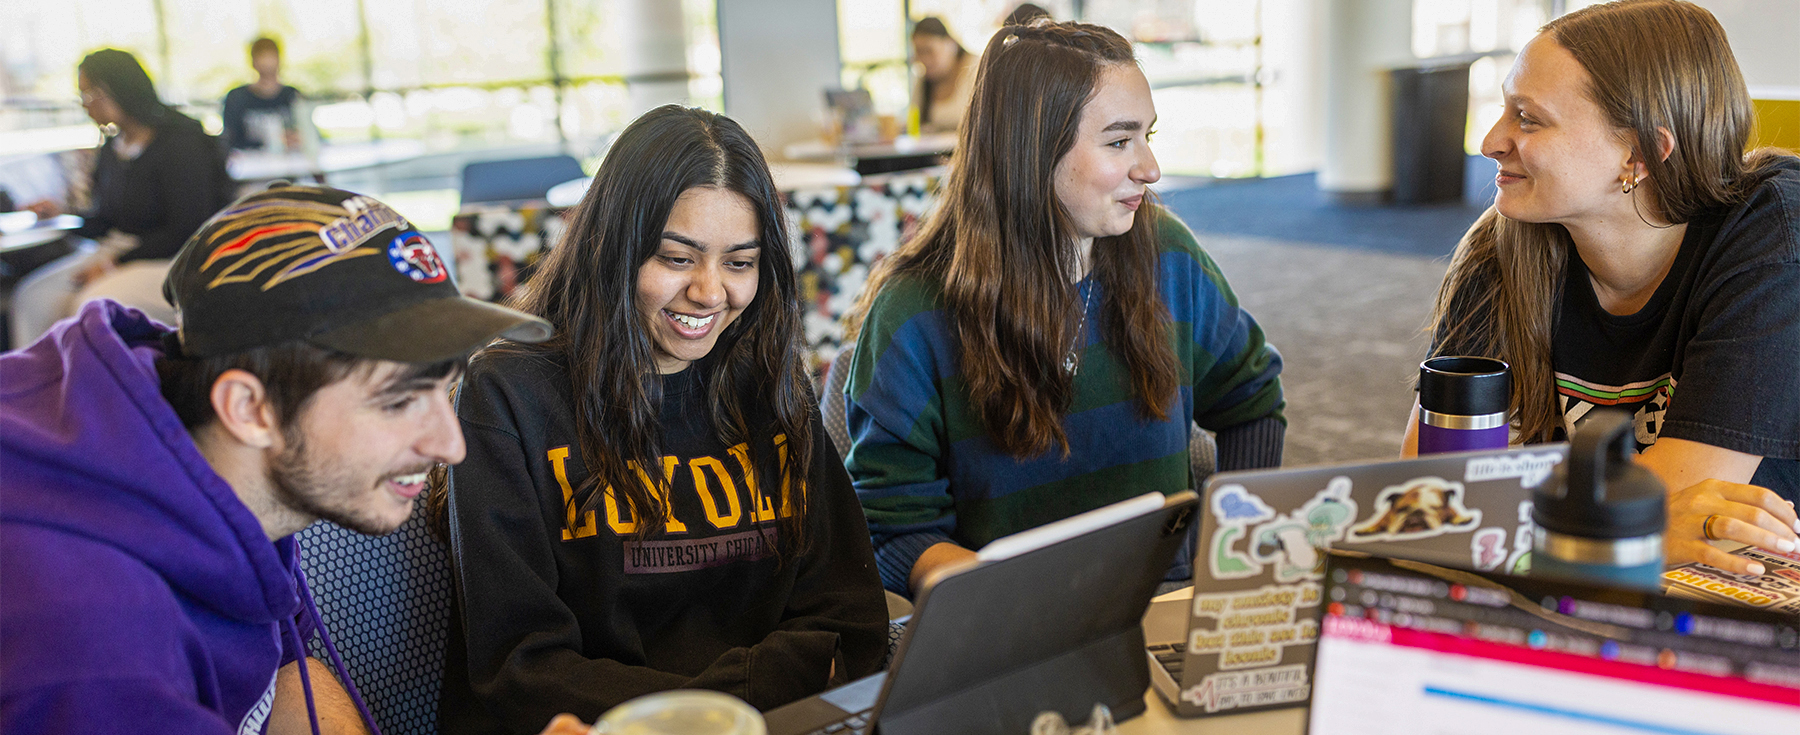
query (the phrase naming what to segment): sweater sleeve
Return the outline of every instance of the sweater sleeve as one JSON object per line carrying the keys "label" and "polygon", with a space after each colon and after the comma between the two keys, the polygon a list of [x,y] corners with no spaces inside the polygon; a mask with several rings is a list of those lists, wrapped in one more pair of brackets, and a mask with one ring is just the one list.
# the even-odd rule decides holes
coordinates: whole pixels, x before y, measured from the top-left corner
{"label": "sweater sleeve", "polygon": [[156,153],[154,159],[141,162],[155,166],[149,178],[127,183],[152,187],[153,191],[126,192],[130,195],[152,195],[159,204],[161,220],[147,231],[136,233],[140,244],[119,256],[120,263],[134,260],[174,257],[182,246],[222,205],[220,193],[227,185],[227,177],[216,142],[200,130],[178,132],[165,130],[166,145]]}
{"label": "sweater sleeve", "polygon": [[[887,647],[886,606],[874,560],[867,524],[848,476],[819,419],[814,416],[812,466],[808,483],[808,544],[799,559],[795,582],[778,633],[829,633],[837,640],[835,685],[875,673],[883,663]],[[818,683],[831,673],[803,647],[790,650],[772,635],[752,653],[749,702],[789,702],[819,691]]]}
{"label": "sweater sleeve", "polygon": [[1167,304],[1178,328],[1185,326],[1191,339],[1193,375],[1194,419],[1201,427],[1221,434],[1221,459],[1227,443],[1224,436],[1233,427],[1269,417],[1285,426],[1285,402],[1279,378],[1283,362],[1275,347],[1267,342],[1259,324],[1239,303],[1217,264],[1204,251],[1184,224],[1171,216],[1161,222],[1166,258],[1175,260],[1169,267],[1191,269],[1186,282],[1191,285],[1187,297]]}
{"label": "sweater sleeve", "polygon": [[242,86],[229,91],[223,99],[221,107],[222,127],[220,137],[223,147],[228,150],[244,147],[246,143],[244,133],[245,100],[243,95],[248,92]]}
{"label": "sweater sleeve", "polygon": [[[80,213],[83,219],[82,225],[71,232],[81,238],[97,239],[109,232],[114,226],[113,218],[97,204],[105,195],[102,189],[109,174],[115,177],[119,175],[117,170],[120,166],[117,156],[112,152],[113,138],[109,138],[94,150],[92,168],[89,172],[89,180],[88,184],[91,200],[88,209]],[[115,170],[110,172],[103,170],[109,167]]]}
{"label": "sweater sleeve", "polygon": [[912,567],[923,552],[934,544],[950,541],[956,521],[949,480],[943,470],[947,433],[938,376],[949,374],[954,354],[938,311],[922,309],[916,284],[894,280],[873,304],[860,332],[846,387],[846,419],[852,444],[844,461],[867,518],[880,577],[885,588],[906,596]]}

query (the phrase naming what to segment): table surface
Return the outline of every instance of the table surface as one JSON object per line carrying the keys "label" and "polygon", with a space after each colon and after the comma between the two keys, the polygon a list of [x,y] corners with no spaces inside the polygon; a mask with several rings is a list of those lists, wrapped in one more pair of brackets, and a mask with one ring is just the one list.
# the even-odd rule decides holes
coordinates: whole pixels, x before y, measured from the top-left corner
{"label": "table surface", "polygon": [[78,228],[84,223],[82,217],[71,215],[60,215],[49,219],[40,221],[30,226],[17,228],[0,228],[0,252],[7,252],[26,249],[53,242],[65,236],[68,231]]}
{"label": "table surface", "polygon": [[[770,162],[769,167],[777,191],[788,191],[860,185],[862,178],[854,169],[827,163]],[[548,190],[545,199],[551,207],[571,207],[579,204],[592,182],[592,177],[584,177],[559,184]]]}
{"label": "table surface", "polygon": [[1118,735],[1148,735],[1166,733],[1201,735],[1301,735],[1306,729],[1307,708],[1300,707],[1243,714],[1193,718],[1178,718],[1154,691],[1146,691],[1147,708],[1143,714],[1118,725]]}
{"label": "table surface", "polygon": [[937,133],[913,137],[903,136],[891,142],[853,145],[834,145],[819,139],[802,141],[788,145],[783,150],[783,155],[790,160],[803,161],[820,161],[850,159],[854,160],[926,155],[949,153],[954,149],[957,137],[953,134]]}
{"label": "table surface", "polygon": [[363,143],[323,146],[314,153],[294,152],[277,154],[251,150],[234,152],[227,160],[228,174],[237,181],[252,181],[278,179],[299,179],[374,167],[416,159],[427,152],[423,141],[388,139]]}

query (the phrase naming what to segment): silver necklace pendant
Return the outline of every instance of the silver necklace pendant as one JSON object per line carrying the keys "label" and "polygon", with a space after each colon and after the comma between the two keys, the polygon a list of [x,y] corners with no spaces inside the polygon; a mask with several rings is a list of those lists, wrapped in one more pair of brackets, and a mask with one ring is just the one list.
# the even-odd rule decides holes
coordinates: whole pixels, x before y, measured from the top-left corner
{"label": "silver necklace pendant", "polygon": [[1078,358],[1082,344],[1085,339],[1087,310],[1091,307],[1091,302],[1095,286],[1091,284],[1083,302],[1083,307],[1076,331],[1074,343],[1066,354],[1063,363],[1063,370],[1072,378],[1078,374],[1079,365]]}

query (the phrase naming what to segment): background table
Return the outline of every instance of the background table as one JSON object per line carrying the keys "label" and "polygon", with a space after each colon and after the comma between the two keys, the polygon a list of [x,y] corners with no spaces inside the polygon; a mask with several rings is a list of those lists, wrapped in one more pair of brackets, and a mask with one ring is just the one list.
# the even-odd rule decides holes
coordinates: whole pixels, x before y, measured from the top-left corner
{"label": "background table", "polygon": [[864,175],[897,172],[935,165],[940,158],[952,152],[956,142],[955,134],[928,134],[917,137],[903,136],[886,143],[850,144],[832,144],[822,140],[807,140],[788,145],[781,151],[788,160],[820,162],[831,161],[842,162]]}
{"label": "background table", "polygon": [[[81,217],[72,215],[59,215],[59,216],[39,221],[32,217],[34,223],[26,226],[14,227],[9,224],[0,228],[0,251],[9,253],[24,250],[53,242],[63,237],[70,231],[80,227],[84,222]],[[30,213],[7,213],[7,217]]]}

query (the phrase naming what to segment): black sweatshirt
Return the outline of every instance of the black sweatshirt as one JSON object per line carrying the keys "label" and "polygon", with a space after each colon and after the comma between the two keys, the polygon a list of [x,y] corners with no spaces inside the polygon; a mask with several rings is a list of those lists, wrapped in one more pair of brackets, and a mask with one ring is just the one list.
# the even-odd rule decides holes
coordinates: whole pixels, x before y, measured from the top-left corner
{"label": "black sweatshirt", "polygon": [[107,139],[97,152],[91,186],[92,210],[83,214],[85,223],[75,234],[95,239],[115,229],[138,237],[138,246],[120,255],[118,261],[173,258],[184,243],[206,220],[232,200],[235,186],[227,174],[219,144],[191,119],[180,116],[163,125],[135,159],[122,161],[116,153],[117,135]]}
{"label": "black sweatshirt", "polygon": [[[563,500],[588,477],[578,448],[570,378],[559,357],[489,353],[471,362],[458,404],[469,455],[452,473],[449,516],[458,590],[440,703],[441,730],[447,734],[501,732],[536,733],[558,712],[572,712],[587,722],[627,699],[673,688],[702,688],[728,692],[764,710],[825,690],[835,660],[833,685],[876,672],[886,651],[886,609],[861,508],[841,463],[815,417],[806,511],[809,553],[782,564],[770,551],[778,534],[779,492],[746,484],[743,447],[727,447],[711,429],[699,367],[663,377],[662,438],[674,522],[662,533],[639,540],[626,504],[603,501],[591,512],[571,521]],[[757,452],[776,451],[771,430],[752,433]],[[752,407],[763,400],[753,395],[742,397]]]}

